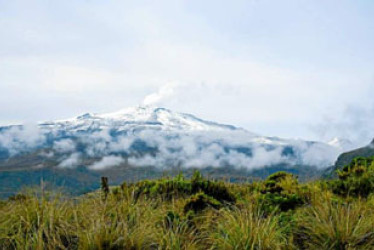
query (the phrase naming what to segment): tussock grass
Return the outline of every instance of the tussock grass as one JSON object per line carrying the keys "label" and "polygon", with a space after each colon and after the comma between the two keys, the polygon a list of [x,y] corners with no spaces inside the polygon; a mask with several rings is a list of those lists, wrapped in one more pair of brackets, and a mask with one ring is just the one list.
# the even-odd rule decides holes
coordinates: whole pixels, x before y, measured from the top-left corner
{"label": "tussock grass", "polygon": [[[374,190],[369,190],[365,183],[365,196],[339,195],[335,189],[340,183],[331,184],[322,181],[299,185],[295,176],[285,173],[278,173],[261,182],[237,184],[209,181],[197,173],[189,181],[180,176],[153,181],[143,181],[136,184],[107,189],[104,197],[100,191],[74,198],[42,192],[20,194],[0,203],[0,249],[193,249],[370,249],[374,249]],[[356,189],[362,187],[357,180]],[[343,181],[353,177],[349,175]],[[358,178],[363,178],[355,172]]]}
{"label": "tussock grass", "polygon": [[299,246],[308,249],[374,249],[374,207],[368,204],[372,201],[365,201],[360,199],[350,203],[339,202],[329,199],[321,201],[313,206],[302,210],[298,213],[297,218],[296,238],[300,241]]}
{"label": "tussock grass", "polygon": [[225,210],[220,213],[220,218],[212,235],[213,249],[285,249],[287,245],[286,240],[281,228],[279,226],[279,217],[274,215],[264,216],[263,212],[256,210],[252,207],[247,208],[249,209],[239,210],[241,209]]}

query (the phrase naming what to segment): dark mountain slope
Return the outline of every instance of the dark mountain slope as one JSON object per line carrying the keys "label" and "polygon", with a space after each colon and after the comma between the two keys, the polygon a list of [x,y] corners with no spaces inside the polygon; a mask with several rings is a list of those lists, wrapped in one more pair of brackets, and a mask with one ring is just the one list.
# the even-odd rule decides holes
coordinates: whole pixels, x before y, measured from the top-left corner
{"label": "dark mountain slope", "polygon": [[374,139],[369,145],[341,154],[338,158],[335,164],[335,169],[340,169],[351,162],[354,158],[359,157],[367,157],[374,156]]}

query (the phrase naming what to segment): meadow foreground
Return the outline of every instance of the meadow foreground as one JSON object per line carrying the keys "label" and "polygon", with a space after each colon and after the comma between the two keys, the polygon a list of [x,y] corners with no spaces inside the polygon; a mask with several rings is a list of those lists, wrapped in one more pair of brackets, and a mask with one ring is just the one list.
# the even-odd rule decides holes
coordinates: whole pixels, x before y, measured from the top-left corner
{"label": "meadow foreground", "polygon": [[100,191],[73,198],[52,193],[28,192],[16,195],[0,203],[0,249],[7,249],[374,249],[374,218],[373,175],[374,164],[371,158],[354,159],[356,160],[338,172],[338,179],[304,184],[299,184],[296,177],[285,172],[275,173],[262,182],[234,184],[204,179],[198,171],[189,179],[185,179],[182,174],[175,177],[156,180],[147,180],[132,184],[124,184],[119,187],[107,187],[105,181]]}

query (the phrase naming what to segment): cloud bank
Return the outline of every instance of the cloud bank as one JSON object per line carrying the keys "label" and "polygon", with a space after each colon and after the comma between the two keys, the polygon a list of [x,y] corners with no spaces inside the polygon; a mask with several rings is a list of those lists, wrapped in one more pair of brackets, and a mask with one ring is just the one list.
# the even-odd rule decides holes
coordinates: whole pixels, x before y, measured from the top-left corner
{"label": "cloud bank", "polygon": [[[320,143],[310,143],[299,140],[281,141],[261,141],[243,132],[236,132],[230,133],[222,132],[210,133],[205,132],[183,133],[176,133],[148,130],[135,133],[108,138],[107,133],[95,133],[79,138],[74,142],[70,139],[54,145],[60,145],[53,147],[55,154],[70,154],[68,158],[64,159],[59,166],[64,167],[72,167],[78,164],[81,158],[87,159],[91,157],[102,159],[87,167],[92,170],[101,170],[126,163],[131,166],[152,166],[162,169],[173,167],[192,168],[217,167],[224,167],[231,166],[251,170],[278,164],[297,165],[309,165],[321,168],[332,165],[339,153],[339,149]],[[68,150],[75,149],[78,142],[81,146],[82,153],[72,153]]]}
{"label": "cloud bank", "polygon": [[[58,166],[62,168],[71,168],[85,164],[90,170],[101,170],[123,164],[137,167],[151,166],[163,169],[174,167],[188,168],[221,167],[229,167],[244,168],[250,170],[281,164],[292,166],[299,165],[305,165],[323,168],[333,164],[341,150],[322,143],[259,136],[238,128],[217,125],[188,116],[157,108],[138,108],[129,117],[135,116],[134,120],[125,119],[116,113],[115,118],[96,116],[81,116],[72,120],[43,124],[39,126],[22,126],[6,128],[0,131],[0,144],[3,151],[7,151],[10,157],[29,152],[40,151],[40,156],[59,161]],[[166,96],[170,96],[174,87],[168,86],[151,96],[149,104],[159,101]]]}
{"label": "cloud bank", "polygon": [[46,140],[45,134],[41,133],[37,124],[33,124],[29,123],[31,124],[26,124],[22,126],[15,126],[7,127],[3,128],[0,134],[0,147],[7,149],[10,155],[12,156],[31,149],[43,144]]}

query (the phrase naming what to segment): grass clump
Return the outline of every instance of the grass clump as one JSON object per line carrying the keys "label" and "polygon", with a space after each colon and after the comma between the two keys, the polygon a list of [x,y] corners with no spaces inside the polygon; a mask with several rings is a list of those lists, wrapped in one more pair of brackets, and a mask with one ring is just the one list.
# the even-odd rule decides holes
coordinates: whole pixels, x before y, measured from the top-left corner
{"label": "grass clump", "polygon": [[299,248],[306,249],[373,249],[374,245],[374,226],[373,207],[368,205],[365,201],[357,201],[353,203],[347,204],[336,202],[332,200],[326,200],[300,211],[297,216],[297,227],[295,230],[295,243],[297,243]]}
{"label": "grass clump", "polygon": [[52,244],[57,248],[63,249],[69,246],[73,247],[77,245],[77,237],[72,233],[74,228],[69,222],[73,216],[70,209],[71,203],[60,199],[59,197],[55,197],[49,200],[41,199],[30,196],[26,199],[11,199],[8,204],[1,208],[0,229],[0,248],[5,249],[51,249]]}
{"label": "grass clump", "polygon": [[274,215],[265,216],[261,210],[255,210],[252,206],[247,209],[241,210],[240,209],[226,210],[222,211],[211,239],[214,243],[214,249],[287,249],[286,239],[279,225],[278,217]]}

